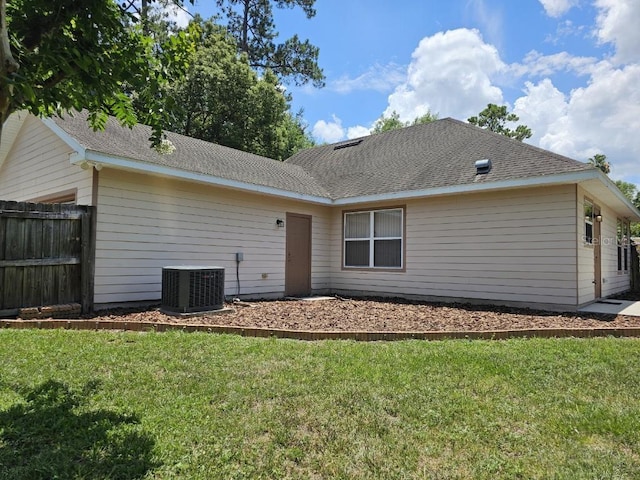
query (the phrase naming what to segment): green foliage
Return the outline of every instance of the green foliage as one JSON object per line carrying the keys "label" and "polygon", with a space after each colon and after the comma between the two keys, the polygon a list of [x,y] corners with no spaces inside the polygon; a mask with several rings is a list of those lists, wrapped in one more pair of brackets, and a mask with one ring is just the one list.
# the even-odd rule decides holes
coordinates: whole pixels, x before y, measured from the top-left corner
{"label": "green foliage", "polygon": [[245,55],[237,55],[234,41],[211,21],[205,22],[196,17],[189,28],[196,26],[201,33],[198,42],[197,51],[190,60],[190,68],[184,77],[168,86],[163,97],[172,99],[180,107],[170,126],[171,130],[193,137],[276,159],[283,160],[299,150],[313,144],[307,134],[300,115],[291,115],[289,104],[290,99],[283,92],[276,76],[268,69],[261,78],[250,66]]}
{"label": "green foliage", "polygon": [[371,132],[375,134],[397,129],[404,128],[410,126],[429,123],[438,119],[438,114],[431,113],[430,111],[423,115],[415,118],[412,122],[404,122],[400,120],[399,114],[394,110],[389,117],[382,115],[375,123]]}
{"label": "green foliage", "polygon": [[508,113],[507,106],[500,106],[493,104],[488,104],[487,107],[476,116],[470,117],[467,121],[472,124],[520,141],[532,137],[532,132],[530,128],[524,125],[519,125],[513,130],[506,126],[507,122],[517,122],[520,118],[512,113]]}
{"label": "green foliage", "polygon": [[[622,193],[633,203],[636,208],[640,209],[640,192],[635,184],[627,182],[621,180],[617,180],[615,183]],[[635,237],[640,236],[640,223],[631,223],[631,235]],[[605,157],[602,154],[601,157]]]}
{"label": "green foliage", "polygon": [[302,41],[297,34],[281,43],[276,43],[278,33],[275,26],[273,7],[292,9],[298,7],[302,9],[307,18],[312,18],[316,13],[314,6],[315,0],[215,0],[227,20],[227,29],[235,40],[238,51],[247,54],[251,67],[263,70],[271,70],[282,80],[292,79],[298,86],[309,82],[318,87],[324,86],[324,75],[318,64],[319,49],[306,40]]}
{"label": "green foliage", "polygon": [[400,120],[399,115],[396,111],[393,111],[389,117],[382,115],[375,123],[372,130],[372,133],[375,134],[393,130],[403,128],[407,126],[404,122]]}
{"label": "green foliage", "polygon": [[622,193],[633,202],[636,197],[637,190],[637,186],[633,183],[627,182],[621,180],[617,180],[615,183]]}
{"label": "green foliage", "polygon": [[606,155],[602,154],[597,154],[592,157],[588,159],[588,163],[593,166],[599,169],[604,173],[608,175],[611,171],[611,167],[610,163],[606,159]]}
{"label": "green foliage", "polygon": [[640,478],[640,340],[611,338],[503,340],[499,341],[305,342],[205,334],[96,332],[1,329],[0,340],[0,479],[54,478],[113,479],[119,478],[192,479],[259,478],[296,479],[302,478],[379,479],[470,478],[477,479],[554,478],[563,479]]}
{"label": "green foliage", "polygon": [[412,125],[416,125],[429,123],[434,121],[438,119],[438,113],[433,113],[429,110],[428,112],[421,116],[415,118],[411,124]]}
{"label": "green foliage", "polygon": [[[172,37],[159,46],[144,32],[130,11],[135,3],[126,1],[120,4],[114,0],[13,0],[6,5],[6,30],[0,31],[0,41],[5,34],[10,40],[10,50],[2,49],[0,57],[3,61],[0,73],[0,121],[4,121],[12,112],[24,109],[36,115],[47,116],[85,108],[91,112],[90,118],[94,129],[103,126],[107,115],[112,114],[122,123],[130,126],[140,121],[153,126],[153,144],[159,144],[167,115],[165,102],[159,97],[164,85],[182,74],[187,66],[186,61],[192,48],[187,32]],[[134,109],[132,91],[147,105],[144,116]],[[179,5],[183,0],[174,0]]]}

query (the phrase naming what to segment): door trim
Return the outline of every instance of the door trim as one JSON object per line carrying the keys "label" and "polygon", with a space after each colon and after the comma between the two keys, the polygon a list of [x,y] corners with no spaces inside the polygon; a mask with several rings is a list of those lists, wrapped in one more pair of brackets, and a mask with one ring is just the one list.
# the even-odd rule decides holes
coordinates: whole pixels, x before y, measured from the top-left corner
{"label": "door trim", "polygon": [[599,206],[594,204],[593,209],[594,220],[593,223],[593,236],[594,258],[594,296],[596,300],[602,297],[602,230],[601,221],[596,220],[597,216],[601,215],[601,210]]}
{"label": "door trim", "polygon": [[308,220],[308,254],[305,262],[307,269],[306,281],[308,287],[306,294],[310,294],[312,290],[312,277],[311,273],[312,269],[312,215],[301,214],[297,213],[286,212],[286,220],[285,227],[287,230],[285,234],[285,296],[301,294],[297,291],[292,291],[291,284],[290,286],[292,271],[291,273],[289,265],[290,247],[289,226],[292,218],[300,218]]}

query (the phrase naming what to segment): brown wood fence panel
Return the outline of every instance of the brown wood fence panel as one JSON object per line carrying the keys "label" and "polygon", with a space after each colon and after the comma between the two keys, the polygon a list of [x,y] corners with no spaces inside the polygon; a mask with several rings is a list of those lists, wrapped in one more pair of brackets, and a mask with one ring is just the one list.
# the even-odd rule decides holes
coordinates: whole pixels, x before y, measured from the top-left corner
{"label": "brown wood fence panel", "polygon": [[94,247],[94,225],[95,211],[94,207],[61,204],[44,204],[4,201],[0,201],[0,316],[15,315],[20,308],[77,303],[81,304],[83,313],[93,309]]}

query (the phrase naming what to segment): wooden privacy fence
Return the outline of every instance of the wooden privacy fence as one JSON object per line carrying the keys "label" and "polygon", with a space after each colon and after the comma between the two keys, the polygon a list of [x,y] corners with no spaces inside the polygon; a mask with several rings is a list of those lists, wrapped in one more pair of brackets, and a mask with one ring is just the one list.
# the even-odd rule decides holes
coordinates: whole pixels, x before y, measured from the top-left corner
{"label": "wooden privacy fence", "polygon": [[44,204],[4,201],[0,201],[0,316],[15,316],[21,308],[79,303],[84,314],[93,309],[94,218],[95,207],[60,204]]}

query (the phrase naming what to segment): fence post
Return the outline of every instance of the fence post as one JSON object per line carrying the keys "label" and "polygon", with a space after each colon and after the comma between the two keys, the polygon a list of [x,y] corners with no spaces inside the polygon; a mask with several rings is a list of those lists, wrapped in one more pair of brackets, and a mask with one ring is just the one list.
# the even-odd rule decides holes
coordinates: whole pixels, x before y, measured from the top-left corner
{"label": "fence post", "polygon": [[95,207],[85,207],[86,211],[81,215],[81,299],[82,313],[88,313],[93,310],[94,300],[95,246]]}

